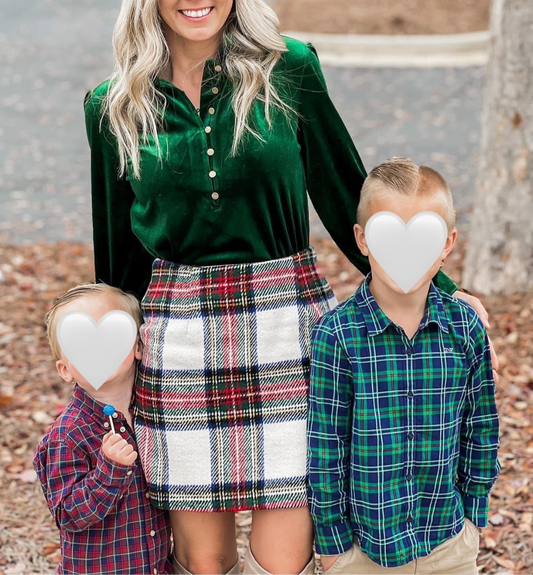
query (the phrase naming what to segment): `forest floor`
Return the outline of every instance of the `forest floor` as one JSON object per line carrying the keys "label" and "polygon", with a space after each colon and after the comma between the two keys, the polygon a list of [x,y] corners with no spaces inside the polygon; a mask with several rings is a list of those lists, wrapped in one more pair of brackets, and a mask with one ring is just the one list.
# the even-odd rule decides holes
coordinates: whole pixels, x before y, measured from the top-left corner
{"label": "forest floor", "polygon": [[270,3],[280,18],[281,31],[297,31],[344,34],[450,34],[488,30],[491,0],[372,0],[336,0],[332,3],[321,0],[274,0]]}
{"label": "forest floor", "polygon": [[[76,284],[92,281],[93,256],[90,244],[59,243],[22,246],[0,244],[0,359],[0,575],[52,573],[59,559],[58,532],[46,505],[32,466],[33,450],[48,426],[59,414],[69,400],[71,389],[56,373],[46,340],[44,316],[54,297]],[[533,299],[532,295],[482,298],[490,314],[491,334],[500,361],[498,395],[502,434],[500,457],[503,469],[492,493],[490,507],[490,524],[482,533],[479,560],[480,574],[531,574],[533,570],[533,551],[530,543],[533,537],[533,389],[532,329]],[[363,278],[338,251],[330,239],[316,239],[312,243],[318,251],[320,270],[327,278],[341,301],[354,292]],[[446,262],[444,269],[456,282],[460,281],[465,242],[459,244]],[[251,518],[248,512],[237,517],[237,532],[240,551],[244,549],[250,529]]]}

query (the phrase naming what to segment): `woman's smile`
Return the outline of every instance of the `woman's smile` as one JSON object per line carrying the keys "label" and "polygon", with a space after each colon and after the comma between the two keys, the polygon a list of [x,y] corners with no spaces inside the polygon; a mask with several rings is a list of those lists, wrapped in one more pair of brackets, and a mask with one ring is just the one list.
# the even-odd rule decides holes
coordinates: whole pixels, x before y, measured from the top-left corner
{"label": "woman's smile", "polygon": [[212,44],[207,52],[213,52],[220,43],[220,33],[227,21],[233,7],[234,0],[158,0],[159,13],[169,31],[174,32],[170,36],[172,42],[180,41],[180,49],[176,45],[170,48],[183,53],[184,47],[182,42],[207,42]]}
{"label": "woman's smile", "polygon": [[189,21],[200,22],[207,20],[215,7],[211,6],[209,7],[192,10],[179,10],[177,11]]}

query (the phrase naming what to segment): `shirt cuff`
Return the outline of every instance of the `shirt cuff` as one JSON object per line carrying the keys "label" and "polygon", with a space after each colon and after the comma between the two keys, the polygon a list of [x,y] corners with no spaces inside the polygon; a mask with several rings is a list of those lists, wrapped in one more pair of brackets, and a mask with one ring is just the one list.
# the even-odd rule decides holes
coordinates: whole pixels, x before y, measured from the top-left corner
{"label": "shirt cuff", "polygon": [[102,449],[100,449],[98,456],[95,474],[95,478],[103,485],[114,487],[119,487],[121,486],[128,487],[133,478],[136,467],[136,464],[130,465],[124,465],[108,458],[104,453]]}
{"label": "shirt cuff", "polygon": [[324,525],[319,525],[315,524],[315,544],[316,552],[320,555],[339,555],[345,553],[353,546],[354,540],[353,530],[348,520],[340,520],[335,522]]}
{"label": "shirt cuff", "polygon": [[463,494],[464,515],[473,522],[476,527],[481,528],[486,527],[488,522],[489,500],[488,496],[477,497]]}

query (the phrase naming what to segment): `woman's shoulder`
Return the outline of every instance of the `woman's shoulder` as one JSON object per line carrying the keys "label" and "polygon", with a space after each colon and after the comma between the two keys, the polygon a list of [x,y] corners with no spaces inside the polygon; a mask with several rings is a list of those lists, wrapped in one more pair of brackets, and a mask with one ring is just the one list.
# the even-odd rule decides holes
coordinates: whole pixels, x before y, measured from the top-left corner
{"label": "woman's shoulder", "polygon": [[310,42],[305,42],[298,39],[283,35],[281,36],[285,43],[287,48],[287,51],[283,53],[282,58],[285,63],[291,67],[295,67],[312,64],[318,61],[317,53],[314,45]]}
{"label": "woman's shoulder", "polygon": [[103,102],[108,92],[110,83],[110,79],[106,79],[91,90],[88,90],[84,98],[84,109],[87,117],[93,119],[100,119]]}

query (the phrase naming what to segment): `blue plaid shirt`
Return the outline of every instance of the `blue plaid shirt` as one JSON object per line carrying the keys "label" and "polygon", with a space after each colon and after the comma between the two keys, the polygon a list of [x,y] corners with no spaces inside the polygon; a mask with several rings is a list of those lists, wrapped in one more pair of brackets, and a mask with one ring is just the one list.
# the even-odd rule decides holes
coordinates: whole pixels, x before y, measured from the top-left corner
{"label": "blue plaid shirt", "polygon": [[486,525],[488,513],[488,494],[499,473],[497,455],[499,428],[488,336],[477,314],[468,304],[430,285],[425,313],[414,336],[410,340],[402,328],[391,321],[379,307],[368,286],[371,278],[370,273],[351,298],[321,318],[313,329],[308,429],[309,478],[308,492],[315,529],[317,553],[334,556],[348,551],[356,538],[368,557],[382,566],[396,567],[428,554],[438,545],[459,533],[467,516],[478,528]]}

